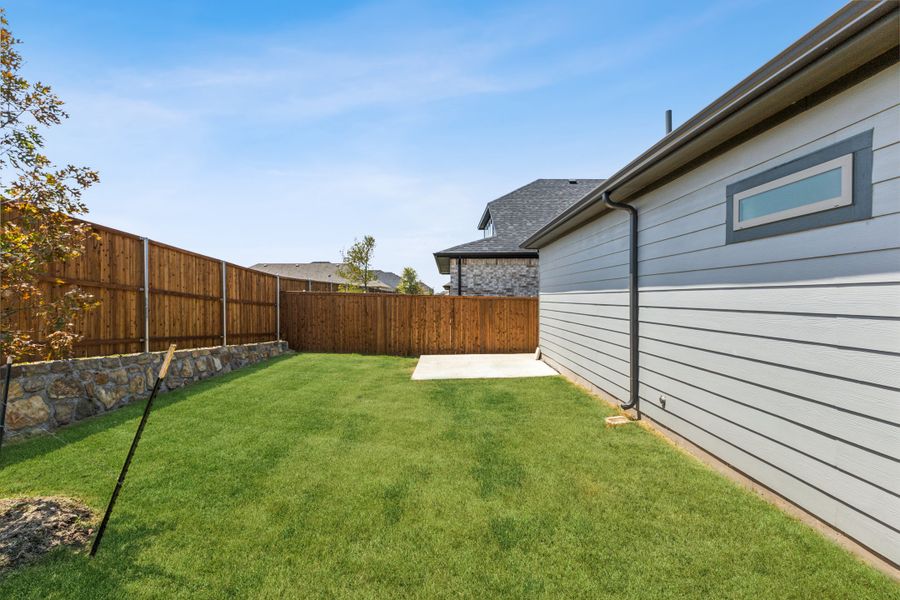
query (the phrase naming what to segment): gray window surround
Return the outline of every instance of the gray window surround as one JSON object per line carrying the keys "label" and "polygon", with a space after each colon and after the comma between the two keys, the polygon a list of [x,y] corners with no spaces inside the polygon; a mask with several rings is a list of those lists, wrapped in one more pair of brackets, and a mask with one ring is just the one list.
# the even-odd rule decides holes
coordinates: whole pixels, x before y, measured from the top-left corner
{"label": "gray window surround", "polygon": [[[873,130],[869,130],[811,153],[726,186],[726,244],[731,244],[871,218],[872,212],[872,169],[873,155],[872,148]],[[832,209],[799,216],[743,229],[734,230],[734,195],[850,153],[853,154],[852,204]]]}

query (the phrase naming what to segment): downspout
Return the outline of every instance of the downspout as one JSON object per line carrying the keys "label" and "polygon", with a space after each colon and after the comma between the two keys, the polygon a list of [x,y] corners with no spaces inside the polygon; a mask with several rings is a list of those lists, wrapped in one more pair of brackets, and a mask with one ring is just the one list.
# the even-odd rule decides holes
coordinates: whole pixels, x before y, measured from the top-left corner
{"label": "downspout", "polygon": [[629,402],[619,404],[623,410],[635,409],[639,420],[641,416],[639,402],[639,299],[638,276],[638,213],[636,208],[629,204],[611,201],[608,191],[602,193],[602,200],[608,208],[628,211],[630,221],[629,252],[629,329],[630,367],[630,392]]}
{"label": "downspout", "polygon": [[462,297],[462,270],[461,265],[462,257],[458,255],[457,260],[457,295]]}

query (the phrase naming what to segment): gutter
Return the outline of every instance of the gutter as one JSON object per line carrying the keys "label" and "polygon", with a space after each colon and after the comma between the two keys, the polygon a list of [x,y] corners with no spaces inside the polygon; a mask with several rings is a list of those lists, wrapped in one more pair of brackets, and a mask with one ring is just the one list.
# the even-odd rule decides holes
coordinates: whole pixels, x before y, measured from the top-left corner
{"label": "gutter", "polygon": [[463,256],[469,258],[487,258],[504,257],[508,258],[513,257],[537,257],[539,254],[537,250],[527,249],[523,249],[518,251],[474,251],[448,252],[444,251],[432,253],[435,258],[454,258],[458,256]]}
{"label": "gutter", "polygon": [[620,408],[624,410],[636,409],[637,419],[641,418],[639,403],[639,314],[638,243],[638,211],[634,206],[610,200],[610,191],[604,191],[600,197],[607,208],[618,210],[623,210],[629,213],[630,226],[629,245],[629,340],[630,358],[629,363],[630,369],[629,402],[620,403]]}
{"label": "gutter", "polygon": [[[443,251],[433,253],[436,265],[440,274],[445,275],[450,274],[449,260],[459,257],[479,259],[482,258],[538,258],[539,254],[537,250],[524,249],[520,251],[497,251],[493,252],[487,251],[465,252],[447,252]],[[442,266],[441,261],[446,261],[446,267]]]}
{"label": "gutter", "polygon": [[[602,200],[603,194],[614,189],[618,190],[624,201],[634,196],[646,184],[636,184],[635,180],[676,155],[687,146],[695,143],[738,113],[749,107],[780,86],[787,84],[796,76],[830,54],[837,55],[840,46],[868,28],[873,38],[881,39],[881,44],[896,44],[897,1],[882,0],[878,2],[851,2],[837,12],[664,138],[606,180],[599,188],[559,215],[527,239],[521,246],[529,248],[538,248],[560,236],[556,231],[568,226],[577,228],[579,214]],[[842,62],[846,65],[861,57],[861,52],[843,52]],[[666,169],[674,170],[678,165]]]}

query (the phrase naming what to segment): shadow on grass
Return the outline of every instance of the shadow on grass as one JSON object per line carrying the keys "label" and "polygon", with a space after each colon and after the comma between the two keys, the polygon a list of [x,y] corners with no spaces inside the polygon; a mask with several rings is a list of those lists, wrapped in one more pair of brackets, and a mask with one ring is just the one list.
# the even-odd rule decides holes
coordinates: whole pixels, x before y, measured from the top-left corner
{"label": "shadow on grass", "polygon": [[[142,399],[43,434],[39,434],[12,441],[5,440],[0,453],[0,468],[8,466],[58,450],[61,446],[76,442],[117,427],[130,420],[139,418],[145,408],[147,399]],[[160,394],[154,404],[153,413],[185,400],[192,394],[204,391],[220,385],[228,384],[245,377],[259,373],[293,356],[293,354],[275,357],[225,374],[189,384],[183,387]]]}
{"label": "shadow on grass", "polygon": [[137,526],[133,523],[119,524],[120,535],[104,537],[104,542],[96,557],[91,558],[88,553],[93,536],[84,548],[76,549],[60,547],[26,565],[0,573],[0,597],[7,585],[14,587],[20,577],[40,584],[30,587],[28,597],[43,598],[53,597],[64,588],[68,597],[91,598],[127,598],[129,594],[128,585],[135,581],[148,579],[165,580],[177,589],[185,589],[190,583],[185,577],[168,572],[157,564],[141,561],[140,557],[164,528],[160,527]]}

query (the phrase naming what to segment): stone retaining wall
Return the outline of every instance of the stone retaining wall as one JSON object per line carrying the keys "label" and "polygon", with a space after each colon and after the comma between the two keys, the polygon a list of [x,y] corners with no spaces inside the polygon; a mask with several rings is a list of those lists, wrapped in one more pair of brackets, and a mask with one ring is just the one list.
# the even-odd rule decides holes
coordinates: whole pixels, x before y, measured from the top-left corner
{"label": "stone retaining wall", "polygon": [[[6,434],[11,436],[46,431],[122,406],[136,400],[148,397],[165,352],[145,353],[31,363],[14,366],[6,417]],[[229,372],[288,352],[287,342],[281,341],[177,351],[161,391],[176,389],[192,382]]]}

